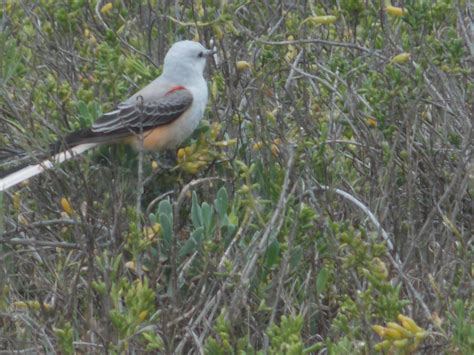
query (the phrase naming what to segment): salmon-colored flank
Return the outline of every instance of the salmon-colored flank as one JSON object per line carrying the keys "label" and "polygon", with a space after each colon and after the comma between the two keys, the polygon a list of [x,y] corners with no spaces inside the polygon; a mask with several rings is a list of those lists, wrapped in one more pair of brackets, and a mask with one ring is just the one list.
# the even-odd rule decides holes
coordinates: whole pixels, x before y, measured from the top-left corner
{"label": "salmon-colored flank", "polygon": [[186,90],[186,88],[182,86],[176,86],[174,87],[165,94],[165,96],[173,93],[180,90]]}
{"label": "salmon-colored flank", "polygon": [[[171,124],[160,126],[153,129],[147,130],[143,135],[143,146],[144,150],[149,151],[160,150],[169,143],[170,139],[173,139],[176,128]],[[131,135],[131,136],[124,138],[122,142],[134,146],[138,150],[140,146],[140,139],[138,135]]]}

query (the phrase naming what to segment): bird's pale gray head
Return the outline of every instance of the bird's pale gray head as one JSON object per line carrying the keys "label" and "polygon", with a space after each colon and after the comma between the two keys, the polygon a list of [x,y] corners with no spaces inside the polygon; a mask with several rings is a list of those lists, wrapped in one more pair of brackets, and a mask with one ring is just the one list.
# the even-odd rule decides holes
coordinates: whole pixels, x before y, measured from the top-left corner
{"label": "bird's pale gray head", "polygon": [[202,76],[206,63],[208,57],[215,52],[207,49],[199,43],[197,42],[187,40],[185,41],[181,41],[174,43],[165,56],[163,73],[170,75],[179,74],[180,76],[191,75],[191,76],[198,75]]}

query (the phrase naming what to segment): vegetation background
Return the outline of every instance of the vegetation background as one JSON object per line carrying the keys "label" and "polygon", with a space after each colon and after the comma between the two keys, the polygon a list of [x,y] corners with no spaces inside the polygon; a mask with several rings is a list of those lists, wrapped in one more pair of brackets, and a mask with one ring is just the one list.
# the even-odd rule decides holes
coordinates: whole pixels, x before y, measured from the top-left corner
{"label": "vegetation background", "polygon": [[103,147],[5,192],[0,203],[0,348],[2,353],[196,353],[219,354],[384,353],[470,354],[474,352],[472,197],[474,191],[472,157],[474,100],[473,61],[474,56],[473,7],[471,0],[409,0],[392,2],[353,0],[293,1],[3,0],[0,4],[0,138],[4,169],[9,169],[7,155],[30,156],[71,131],[85,126],[160,74],[164,53],[175,40],[195,39],[219,51],[208,65],[210,99],[204,123],[178,152],[140,155],[123,146]]}

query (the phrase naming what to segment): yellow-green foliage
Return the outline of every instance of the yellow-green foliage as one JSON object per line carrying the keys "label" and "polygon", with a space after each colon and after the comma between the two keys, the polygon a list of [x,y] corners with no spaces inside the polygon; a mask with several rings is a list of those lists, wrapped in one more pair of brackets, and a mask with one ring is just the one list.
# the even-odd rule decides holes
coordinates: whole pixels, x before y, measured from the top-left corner
{"label": "yellow-green foliage", "polygon": [[469,2],[444,0],[396,1],[262,1],[55,0],[22,1],[10,0],[0,2],[0,174],[19,163],[34,161],[37,153],[49,153],[49,145],[73,131],[85,127],[160,74],[164,55],[174,41],[191,38],[217,50],[206,69],[210,98],[201,126],[180,148],[169,152],[144,154],[141,168],[137,152],[120,145],[98,148],[0,195],[0,349],[10,352],[61,353],[205,353],[294,354],[322,352],[331,354],[430,351],[434,353],[474,353],[472,294],[472,113],[474,94]]}

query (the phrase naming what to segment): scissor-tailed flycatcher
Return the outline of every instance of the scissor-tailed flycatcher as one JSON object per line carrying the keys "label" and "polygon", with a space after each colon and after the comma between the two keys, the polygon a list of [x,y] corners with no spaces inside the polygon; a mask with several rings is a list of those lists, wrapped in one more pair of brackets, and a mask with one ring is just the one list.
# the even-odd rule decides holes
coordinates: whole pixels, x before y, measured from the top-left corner
{"label": "scissor-tailed flycatcher", "polygon": [[151,83],[117,106],[116,109],[103,115],[89,128],[74,132],[66,137],[56,145],[54,156],[35,165],[28,166],[10,174],[0,180],[0,191],[3,191],[60,163],[99,145],[114,143],[128,143],[139,149],[143,146],[144,150],[161,150],[178,146],[194,131],[203,115],[208,98],[208,90],[203,74],[206,63],[206,58],[215,52],[194,41],[181,41],[174,44],[166,54],[162,74]]}

